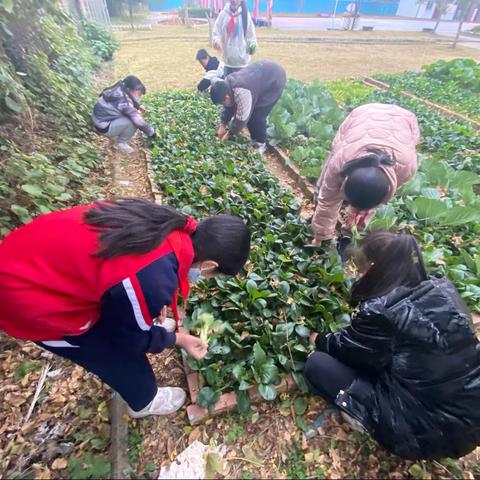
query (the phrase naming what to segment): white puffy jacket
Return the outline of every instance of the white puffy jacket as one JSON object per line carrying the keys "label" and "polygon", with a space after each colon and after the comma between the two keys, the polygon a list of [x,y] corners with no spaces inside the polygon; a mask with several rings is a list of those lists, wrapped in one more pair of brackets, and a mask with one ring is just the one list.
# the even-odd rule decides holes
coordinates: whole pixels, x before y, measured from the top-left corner
{"label": "white puffy jacket", "polygon": [[[225,7],[217,18],[214,26],[213,37],[214,46],[222,51],[224,65],[227,67],[245,67],[250,61],[250,55],[248,52],[256,49],[257,43],[254,24],[249,12],[248,15],[248,23],[245,35],[244,32],[241,10],[242,11],[241,5],[235,12],[231,11],[229,2]],[[232,16],[234,20],[234,27],[232,32],[228,34],[228,26]]]}

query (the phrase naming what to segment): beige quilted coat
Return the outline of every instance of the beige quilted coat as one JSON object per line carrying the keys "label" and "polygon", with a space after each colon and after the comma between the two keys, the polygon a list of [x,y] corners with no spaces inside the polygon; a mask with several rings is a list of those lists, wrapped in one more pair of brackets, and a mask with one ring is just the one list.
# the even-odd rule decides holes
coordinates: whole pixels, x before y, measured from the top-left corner
{"label": "beige quilted coat", "polygon": [[347,162],[365,155],[370,147],[381,148],[395,156],[396,162],[393,166],[381,165],[382,169],[388,177],[390,184],[389,192],[383,203],[387,203],[394,195],[397,189],[415,174],[417,167],[417,159],[416,146],[420,140],[420,132],[416,116],[411,112],[396,105],[373,103],[360,106],[349,114],[340,127],[332,143],[331,153],[324,166],[319,180],[317,184],[317,203],[312,222],[313,233],[316,241],[331,239],[335,236],[335,229],[338,216],[343,200],[345,200],[344,187],[345,178],[340,173],[345,166]]}

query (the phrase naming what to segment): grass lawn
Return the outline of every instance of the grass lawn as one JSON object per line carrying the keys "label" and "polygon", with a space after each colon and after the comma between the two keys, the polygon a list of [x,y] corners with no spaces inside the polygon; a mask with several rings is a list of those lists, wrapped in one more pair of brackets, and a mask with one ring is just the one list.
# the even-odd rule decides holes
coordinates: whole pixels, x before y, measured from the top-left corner
{"label": "grass lawn", "polygon": [[[131,22],[129,15],[126,14],[121,16],[115,17],[111,17],[111,21],[113,25],[121,25],[130,24]],[[148,16],[148,12],[137,12],[133,13],[133,24],[136,25],[145,23],[145,21]]]}
{"label": "grass lawn", "polygon": [[[301,36],[306,35],[327,38],[369,38],[373,39],[392,38],[428,40],[432,38],[431,34],[408,32],[289,32],[266,29],[258,29],[259,45],[258,53],[254,56],[255,60],[268,59],[276,61],[285,67],[289,77],[305,81],[317,79],[328,81],[343,78],[370,75],[377,73],[394,73],[409,70],[419,70],[422,65],[434,62],[440,59],[450,59],[460,57],[468,57],[480,60],[480,50],[461,46],[453,49],[445,45],[424,44],[406,45],[325,44],[281,43],[268,42],[268,38],[289,35]],[[200,48],[209,48],[207,27],[188,28],[181,26],[160,26],[149,32],[139,31],[135,32],[125,31],[116,33],[118,39],[122,42],[122,46],[116,56],[114,75],[118,78],[131,74],[139,76],[145,83],[150,91],[180,88],[193,88],[202,76],[202,71],[195,59],[196,51]]]}

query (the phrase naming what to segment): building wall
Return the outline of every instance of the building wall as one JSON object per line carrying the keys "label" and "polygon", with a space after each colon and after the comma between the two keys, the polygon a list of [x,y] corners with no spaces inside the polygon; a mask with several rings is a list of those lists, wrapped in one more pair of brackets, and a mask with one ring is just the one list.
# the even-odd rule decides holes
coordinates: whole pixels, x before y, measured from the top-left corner
{"label": "building wall", "polygon": [[[309,14],[332,14],[335,9],[336,0],[274,0],[274,5],[273,9],[274,13]],[[366,15],[393,15],[397,14],[398,4],[405,0],[361,0],[360,13]],[[156,11],[169,10],[178,8],[183,4],[182,0],[150,0],[150,9]],[[338,0],[337,7],[337,13],[342,13],[346,11],[346,7],[352,0]],[[260,0],[259,5],[259,9],[260,15],[266,11],[266,0]],[[248,0],[249,8],[253,10],[253,0]],[[417,0],[407,0],[415,2]]]}
{"label": "building wall", "polygon": [[[400,0],[397,15],[428,19],[433,19],[436,11],[435,2],[431,0],[426,3],[419,5],[418,0]],[[455,0],[450,3],[450,4],[447,12],[441,16],[441,20],[445,21],[454,19],[457,8]]]}

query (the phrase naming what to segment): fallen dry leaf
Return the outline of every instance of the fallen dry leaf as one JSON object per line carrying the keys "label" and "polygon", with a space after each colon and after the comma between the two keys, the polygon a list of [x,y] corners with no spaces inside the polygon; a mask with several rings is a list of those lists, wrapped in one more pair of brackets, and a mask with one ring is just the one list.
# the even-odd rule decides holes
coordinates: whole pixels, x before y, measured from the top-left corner
{"label": "fallen dry leaf", "polygon": [[67,466],[67,460],[64,458],[56,458],[52,464],[51,468],[54,470],[61,470],[66,468]]}
{"label": "fallen dry leaf", "polygon": [[25,397],[19,394],[12,393],[8,393],[5,397],[6,402],[13,406],[18,407],[22,405],[27,401]]}

